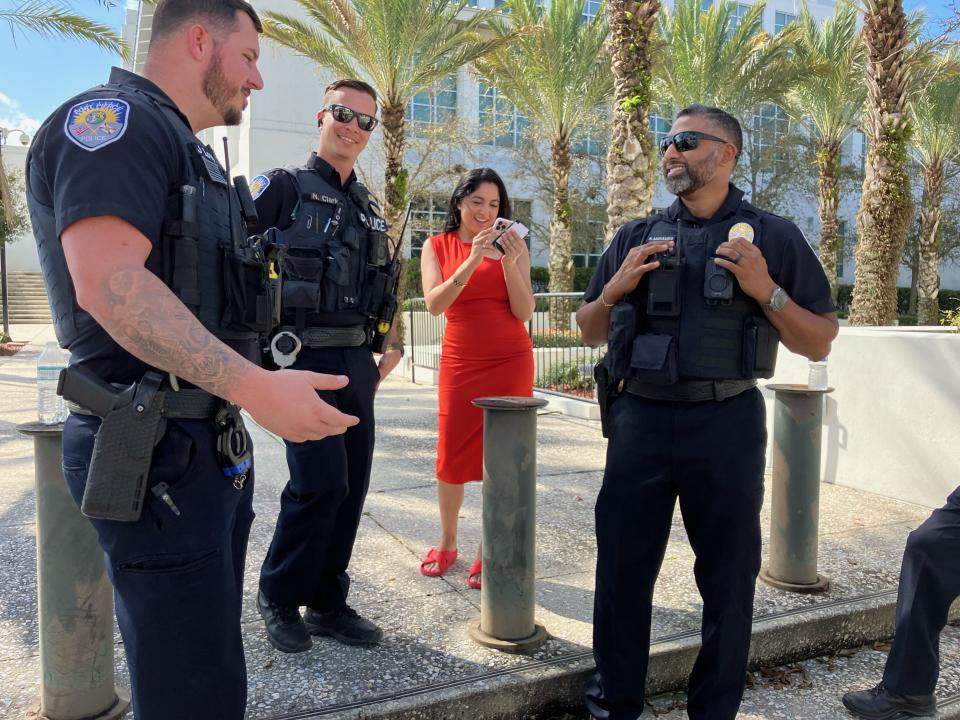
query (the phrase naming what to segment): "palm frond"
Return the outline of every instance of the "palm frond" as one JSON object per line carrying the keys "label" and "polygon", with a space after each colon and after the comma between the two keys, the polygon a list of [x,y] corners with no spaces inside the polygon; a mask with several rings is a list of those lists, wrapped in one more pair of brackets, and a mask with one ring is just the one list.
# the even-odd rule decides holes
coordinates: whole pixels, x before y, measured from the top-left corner
{"label": "palm frond", "polygon": [[46,38],[62,37],[91,43],[106,50],[122,55],[126,53],[126,46],[113,28],[71,11],[66,7],[46,2],[32,1],[22,3],[11,10],[0,11],[0,21],[6,22],[14,38],[19,33],[31,33]]}

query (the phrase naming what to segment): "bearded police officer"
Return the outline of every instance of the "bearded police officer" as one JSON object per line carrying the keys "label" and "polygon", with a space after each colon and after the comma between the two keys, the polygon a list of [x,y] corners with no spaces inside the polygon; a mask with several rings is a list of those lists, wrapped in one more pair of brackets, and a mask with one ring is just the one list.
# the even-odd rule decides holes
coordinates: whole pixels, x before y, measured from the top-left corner
{"label": "bearded police officer", "polygon": [[246,240],[240,213],[242,198],[209,148],[199,143],[194,133],[212,126],[238,123],[252,91],[263,87],[258,69],[260,19],[245,0],[159,0],[153,13],[151,42],[142,76],[114,68],[108,82],[65,102],[39,129],[27,161],[27,198],[60,344],[71,351],[71,365],[62,377],[62,391],[72,410],[63,431],[63,467],[71,493],[92,521],[108,561],[131,680],[134,709],[138,720],[242,719],[246,701],[246,675],[240,629],[242,578],[252,511],[253,470],[250,443],[237,407],[244,407],[265,428],[292,440],[310,440],[341,432],[358,420],[318,400],[313,390],[342,388],[347,379],[293,371],[274,374],[258,366],[258,338],[271,328],[269,285],[261,247]]}
{"label": "bearded police officer", "polygon": [[605,474],[595,509],[598,550],[594,620],[594,651],[598,670],[585,688],[584,701],[595,718],[622,720],[639,718],[643,709],[654,585],[666,550],[676,498],[696,559],[694,573],[703,601],[702,645],[689,682],[688,715],[699,720],[734,720],[741,700],[750,641],[754,587],[760,564],[760,528],[766,436],[764,403],[755,379],[772,376],[779,340],[793,351],[818,361],[827,355],[838,328],[828,282],[813,251],[793,223],[751,206],[729,181],[743,143],[739,122],[722,110],[695,105],[682,110],[659,148],[666,186],[679,197],[664,213],[622,226],[602,258],[577,316],[584,341],[592,347],[607,343],[608,351],[597,375],[609,441]]}
{"label": "bearded police officer", "polygon": [[[319,144],[304,166],[275,169],[253,180],[259,224],[279,249],[282,290],[281,326],[269,345],[275,364],[349,376],[351,384],[342,390],[320,393],[330,404],[360,418],[360,423],[341,437],[286,446],[290,480],[284,490],[274,536],[261,571],[258,604],[271,645],[284,652],[301,652],[312,647],[311,635],[327,635],[350,645],[374,645],[383,636],[380,628],[354,611],[346,602],[350,581],[347,571],[368,487],[374,446],[374,394],[379,383],[398,363],[404,347],[393,340],[391,323],[396,304],[397,259],[387,242],[387,226],[367,189],[357,181],[353,168],[378,122],[376,91],[363,81],[344,79],[327,86],[318,116]],[[382,354],[376,364],[371,350]]]}

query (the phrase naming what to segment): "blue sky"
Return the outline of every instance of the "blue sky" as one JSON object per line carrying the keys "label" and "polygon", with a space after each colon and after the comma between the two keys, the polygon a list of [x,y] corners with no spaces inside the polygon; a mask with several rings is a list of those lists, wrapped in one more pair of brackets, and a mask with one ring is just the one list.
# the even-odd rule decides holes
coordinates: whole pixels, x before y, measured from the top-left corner
{"label": "blue sky", "polygon": [[[43,119],[65,100],[91,86],[106,81],[110,66],[119,61],[109,53],[78,42],[46,39],[27,34],[11,39],[8,30],[0,25],[0,69],[0,126],[19,128],[32,134]],[[100,21],[119,29],[124,17],[124,0],[116,0],[115,7],[105,8],[93,0],[75,0],[75,8]],[[924,9],[931,19],[930,31],[936,31],[937,23],[949,15],[950,0],[905,0],[906,10]],[[17,5],[16,0],[0,0],[0,9]]]}

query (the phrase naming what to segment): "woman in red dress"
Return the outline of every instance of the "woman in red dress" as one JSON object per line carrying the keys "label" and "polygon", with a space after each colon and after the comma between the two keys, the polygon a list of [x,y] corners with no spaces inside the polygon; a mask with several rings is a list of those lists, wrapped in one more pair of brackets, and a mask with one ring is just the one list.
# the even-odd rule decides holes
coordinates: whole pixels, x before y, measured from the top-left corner
{"label": "woman in red dress", "polygon": [[[435,316],[445,312],[446,324],[439,367],[437,473],[441,533],[439,545],[429,551],[420,568],[426,576],[441,576],[457,558],[457,519],[464,495],[464,483],[482,480],[482,410],[471,405],[474,398],[491,396],[532,396],[534,366],[531,341],[525,325],[534,311],[529,255],[525,242],[511,229],[502,235],[492,227],[498,217],[510,219],[510,203],[501,177],[489,168],[472,169],[461,181],[451,197],[444,233],[427,239],[421,253],[421,272],[427,310]],[[480,588],[481,568],[479,552],[466,581],[470,587]],[[502,253],[494,244],[495,239],[503,249]]]}

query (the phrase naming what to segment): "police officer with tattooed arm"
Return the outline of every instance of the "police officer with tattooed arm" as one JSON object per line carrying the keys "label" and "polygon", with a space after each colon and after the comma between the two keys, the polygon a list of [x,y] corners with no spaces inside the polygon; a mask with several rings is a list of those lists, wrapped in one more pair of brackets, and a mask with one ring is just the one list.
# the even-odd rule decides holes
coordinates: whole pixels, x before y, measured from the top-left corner
{"label": "police officer with tattooed arm", "polygon": [[277,168],[255,178],[251,184],[259,217],[257,227],[280,252],[281,322],[269,345],[275,365],[349,376],[349,387],[320,393],[328,403],[360,418],[360,423],[341,436],[307,443],[286,443],[290,479],[281,496],[281,507],[271,545],[261,570],[257,602],[271,645],[284,652],[303,652],[312,646],[311,635],[325,635],[350,645],[375,645],[383,635],[380,628],[347,605],[350,578],[347,571],[370,479],[374,442],[374,395],[379,384],[399,362],[403,349],[392,330],[400,263],[377,204],[357,178],[353,167],[378,123],[376,91],[362,80],[340,79],[327,86],[317,118],[320,133],[317,149],[301,167]]}
{"label": "police officer with tattooed arm", "polygon": [[246,674],[240,628],[242,577],[253,508],[252,449],[238,408],[244,408],[263,427],[294,442],[343,433],[358,420],[323,402],[314,391],[343,388],[347,378],[298,371],[270,372],[258,366],[261,339],[271,326],[269,284],[261,246],[247,240],[240,209],[252,218],[252,202],[194,133],[213,126],[238,124],[250,94],[264,85],[258,70],[260,19],[245,0],[160,0],[154,9],[150,44],[142,76],[114,68],[108,82],[68,100],[40,127],[27,160],[27,197],[59,343],[71,352],[71,365],[61,378],[62,395],[72,404],[63,432],[63,468],[71,493],[95,527],[115,590],[117,616],[129,669],[135,715],[140,720],[243,719],[246,701]]}
{"label": "police officer with tattooed arm", "polygon": [[593,716],[604,720],[634,720],[642,715],[649,648],[653,591],[665,551],[677,498],[696,560],[694,572],[703,601],[702,645],[689,682],[687,712],[695,720],[734,720],[741,701],[750,641],[755,580],[760,568],[761,541],[759,515],[762,504],[766,438],[765,407],[756,379],[773,375],[778,343],[815,361],[826,357],[838,328],[828,282],[813,251],[793,223],[752,206],[729,180],[743,145],[738,120],[720,109],[694,105],[682,110],[659,147],[666,187],[679,198],[664,212],[622,226],[602,258],[576,317],[586,344],[609,346],[597,373],[608,447],[604,478],[595,509],[598,553],[594,615],[594,652],[598,670],[585,687],[584,700]]}

